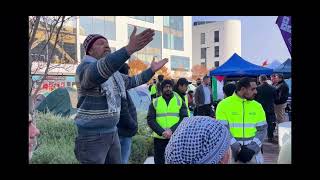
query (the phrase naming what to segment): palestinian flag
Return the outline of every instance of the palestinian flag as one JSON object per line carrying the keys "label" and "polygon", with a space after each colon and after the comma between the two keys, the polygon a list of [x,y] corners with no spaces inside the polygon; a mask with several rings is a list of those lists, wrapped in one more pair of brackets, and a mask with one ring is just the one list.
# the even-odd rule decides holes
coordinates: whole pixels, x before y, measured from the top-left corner
{"label": "palestinian flag", "polygon": [[224,95],[223,94],[223,84],[224,86],[223,82],[224,76],[212,76],[211,80],[212,84],[212,89],[213,99],[214,101],[219,99],[223,99]]}

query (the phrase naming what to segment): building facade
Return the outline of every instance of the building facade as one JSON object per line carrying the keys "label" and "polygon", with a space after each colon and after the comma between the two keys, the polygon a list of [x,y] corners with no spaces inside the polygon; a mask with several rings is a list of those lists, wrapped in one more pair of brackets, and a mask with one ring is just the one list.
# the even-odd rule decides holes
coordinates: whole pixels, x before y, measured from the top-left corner
{"label": "building facade", "polygon": [[186,72],[190,77],[191,73],[192,43],[192,16],[81,16],[77,18],[78,40],[78,59],[84,56],[84,49],[82,44],[87,35],[93,33],[103,34],[109,40],[109,45],[113,51],[117,50],[127,45],[131,33],[135,25],[137,28],[137,34],[147,28],[151,28],[155,30],[155,35],[153,41],[144,48],[131,56],[131,59],[138,59],[143,61],[144,63],[149,64],[152,60],[154,58],[158,60],[165,58],[170,59],[166,66],[170,71],[173,78],[177,69],[181,70]]}
{"label": "building facade", "polygon": [[192,41],[193,45],[192,62],[192,66],[200,64],[210,69],[221,66],[228,59],[235,53],[241,56],[241,22],[238,20],[228,20],[219,22],[215,21],[202,21],[194,22],[192,29]]}
{"label": "building facade", "polygon": [[[138,59],[149,65],[153,59],[159,60],[167,57],[169,61],[166,65],[172,77],[176,78],[176,70],[183,71],[185,76],[191,76],[192,60],[192,16],[75,16],[67,23],[61,34],[56,53],[52,56],[50,68],[53,67],[48,73],[48,77],[42,85],[46,90],[51,90],[55,87],[68,87],[74,85],[74,77],[76,68],[85,54],[83,43],[88,34],[101,34],[107,38],[112,52],[121,48],[127,45],[130,36],[135,25],[138,33],[147,28],[151,28],[155,30],[155,35],[153,41],[149,43],[146,47],[135,53],[131,56],[130,60],[134,59]],[[50,40],[48,48],[43,50],[46,41],[45,25],[41,25],[42,30],[37,33],[35,42],[31,49],[31,55],[34,60],[32,64],[32,70],[34,85],[37,86],[45,70],[45,62],[49,60],[48,53],[53,46],[54,42]]]}

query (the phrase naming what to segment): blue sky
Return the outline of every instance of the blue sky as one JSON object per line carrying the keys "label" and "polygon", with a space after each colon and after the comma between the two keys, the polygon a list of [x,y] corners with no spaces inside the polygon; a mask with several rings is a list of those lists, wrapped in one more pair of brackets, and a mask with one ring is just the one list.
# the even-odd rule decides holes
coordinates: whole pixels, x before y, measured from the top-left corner
{"label": "blue sky", "polygon": [[192,19],[194,23],[194,21],[205,20],[222,21],[232,19],[236,19],[241,21],[241,52],[241,56],[245,59],[253,63],[260,65],[264,60],[268,59],[268,63],[270,63],[274,60],[279,60],[277,61],[284,62],[288,58],[292,58],[281,35],[281,33],[276,23],[277,16],[193,16]]}

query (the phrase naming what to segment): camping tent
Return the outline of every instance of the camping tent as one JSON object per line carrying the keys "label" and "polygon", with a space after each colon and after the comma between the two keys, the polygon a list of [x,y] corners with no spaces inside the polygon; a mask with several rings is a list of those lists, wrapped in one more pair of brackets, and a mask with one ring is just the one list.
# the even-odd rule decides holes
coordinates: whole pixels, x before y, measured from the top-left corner
{"label": "camping tent", "polygon": [[249,62],[240,57],[238,54],[234,53],[223,65],[214,70],[210,71],[210,76],[223,76],[232,77],[251,76],[258,76],[262,74],[269,75],[271,75],[273,71],[272,69],[267,68],[256,65]]}
{"label": "camping tent", "polygon": [[290,78],[291,76],[291,60],[290,58],[288,59],[283,63],[274,69],[274,73],[281,73],[283,74],[285,79]]}
{"label": "camping tent", "polygon": [[48,110],[53,113],[55,114],[59,114],[62,116],[67,116],[72,114],[75,113],[75,109],[73,108],[72,107],[69,94],[67,89],[65,88],[58,88],[50,93],[36,108],[38,111],[46,113]]}

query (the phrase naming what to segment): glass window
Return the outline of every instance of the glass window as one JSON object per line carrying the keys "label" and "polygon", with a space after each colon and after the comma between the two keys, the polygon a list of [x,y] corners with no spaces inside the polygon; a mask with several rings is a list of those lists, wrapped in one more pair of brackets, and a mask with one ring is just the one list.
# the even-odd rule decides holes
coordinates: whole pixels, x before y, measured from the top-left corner
{"label": "glass window", "polygon": [[164,26],[169,27],[169,16],[164,16],[163,19]]}
{"label": "glass window", "polygon": [[93,30],[95,34],[98,34],[105,35],[104,26],[104,17],[102,16],[93,16]]}
{"label": "glass window", "polygon": [[182,68],[186,71],[189,71],[190,69],[190,61],[189,57],[177,56],[171,56],[171,70],[176,70]]}
{"label": "glass window", "polygon": [[205,33],[201,33],[201,44],[205,44]]}
{"label": "glass window", "polygon": [[80,46],[80,51],[81,59],[85,54],[85,49],[83,45],[83,43],[81,43]]}
{"label": "glass window", "polygon": [[219,57],[219,46],[215,46],[215,57]]}
{"label": "glass window", "polygon": [[183,38],[174,36],[174,42],[173,40],[174,44],[174,49],[177,50],[183,50]]}
{"label": "glass window", "polygon": [[108,39],[115,40],[116,38],[116,33],[115,16],[80,16],[80,34],[86,36],[90,34],[99,34],[103,35]]}
{"label": "glass window", "polygon": [[219,61],[215,61],[214,65],[215,67],[219,67]]}
{"label": "glass window", "polygon": [[206,50],[208,49],[204,48],[201,48],[201,59],[206,59]]}
{"label": "glass window", "polygon": [[93,27],[92,24],[92,22],[93,24],[92,19],[93,21],[92,16],[80,16],[80,28],[82,28],[84,32],[83,32],[84,34],[82,35],[86,35],[94,33],[93,32],[92,27]]}
{"label": "glass window", "polygon": [[219,42],[219,31],[214,31],[214,42]]}
{"label": "glass window", "polygon": [[[153,41],[152,41],[144,48],[137,52],[133,54],[133,57],[136,57],[147,63],[150,63],[155,55],[159,59],[163,58],[162,57],[162,33],[159,31],[155,31],[155,36],[153,37]],[[129,24],[128,27],[128,37],[129,39],[131,32],[132,34],[133,28],[134,26]],[[139,33],[146,29],[146,28],[141,27],[137,26],[137,33]]]}
{"label": "glass window", "polygon": [[154,23],[154,16],[129,16],[129,17],[140,20],[152,23]]}
{"label": "glass window", "polygon": [[115,16],[105,16],[105,36],[110,39],[112,40],[116,40],[116,27]]}
{"label": "glass window", "polygon": [[164,28],[163,32],[164,36],[164,48],[169,49],[179,50],[183,50],[184,48],[184,43],[183,36],[184,38],[183,31],[183,16],[164,16],[163,19],[163,24]]}

